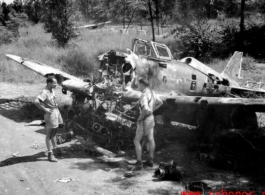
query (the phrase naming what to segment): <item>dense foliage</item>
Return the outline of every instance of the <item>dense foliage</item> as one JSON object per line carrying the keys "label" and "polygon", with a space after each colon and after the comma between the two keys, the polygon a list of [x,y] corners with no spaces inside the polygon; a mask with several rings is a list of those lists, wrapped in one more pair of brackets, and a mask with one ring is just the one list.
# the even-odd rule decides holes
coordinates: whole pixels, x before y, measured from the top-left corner
{"label": "dense foliage", "polygon": [[[173,52],[179,54],[175,57],[182,57],[188,55],[193,56],[201,60],[211,59],[213,57],[226,57],[236,50],[245,51],[243,52],[257,58],[265,58],[264,50],[262,52],[262,40],[264,40],[264,27],[265,19],[263,15],[265,12],[265,1],[261,0],[204,0],[200,1],[190,0],[90,0],[58,0],[54,1],[48,0],[25,0],[22,6],[19,0],[15,0],[13,4],[8,5],[5,13],[13,9],[18,12],[24,11],[28,16],[29,20],[34,23],[43,22],[46,32],[52,33],[52,37],[57,41],[59,45],[64,47],[71,39],[76,37],[73,27],[78,15],[82,17],[84,21],[89,21],[100,22],[110,20],[113,22],[122,23],[125,29],[132,22],[141,26],[152,24],[152,29],[156,26],[161,26],[165,25],[170,26],[171,30],[170,34],[175,38],[168,42]],[[0,19],[4,22],[10,18],[5,15],[5,20],[1,19],[4,15],[0,13]],[[261,18],[259,22],[250,22],[252,18],[257,18]],[[159,34],[159,27],[156,31],[152,30],[153,34]],[[245,5],[242,9],[242,1]],[[245,16],[242,21],[242,15]],[[10,34],[5,31],[6,35]]]}
{"label": "dense foliage", "polygon": [[47,32],[52,34],[52,38],[56,40],[60,46],[64,47],[69,41],[70,39],[75,38],[76,38],[77,35],[74,28],[74,19],[75,13],[74,4],[69,0],[59,0],[55,1],[51,0],[43,0],[42,4],[43,14],[42,20],[44,23],[44,28]]}

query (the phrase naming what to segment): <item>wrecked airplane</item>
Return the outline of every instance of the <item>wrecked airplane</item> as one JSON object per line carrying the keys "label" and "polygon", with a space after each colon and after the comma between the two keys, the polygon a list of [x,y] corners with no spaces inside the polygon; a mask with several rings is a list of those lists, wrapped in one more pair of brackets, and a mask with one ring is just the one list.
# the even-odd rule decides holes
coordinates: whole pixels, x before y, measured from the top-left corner
{"label": "wrecked airplane", "polygon": [[71,109],[68,112],[66,128],[71,129],[75,129],[73,133],[92,136],[98,143],[104,147],[112,147],[119,148],[123,146],[129,147],[133,144],[131,138],[134,134],[136,127],[136,121],[138,116],[137,101],[142,93],[137,90],[137,77],[147,77],[151,87],[165,104],[155,112],[156,123],[163,125],[169,125],[173,121],[196,126],[212,128],[216,123],[221,124],[226,128],[257,128],[257,122],[256,112],[265,112],[265,99],[260,99],[244,98],[246,94],[251,93],[261,95],[265,94],[263,90],[252,89],[241,87],[238,83],[240,76],[242,56],[241,52],[236,51],[221,74],[217,72],[192,57],[188,57],[181,60],[175,60],[172,55],[169,49],[165,44],[133,38],[131,50],[127,49],[129,53],[125,53],[117,51],[110,51],[99,56],[100,64],[99,70],[100,74],[99,82],[95,83],[91,80],[83,80],[41,63],[8,54],[6,56],[16,61],[22,65],[46,77],[54,75],[62,87],[62,93],[72,92],[73,101]]}

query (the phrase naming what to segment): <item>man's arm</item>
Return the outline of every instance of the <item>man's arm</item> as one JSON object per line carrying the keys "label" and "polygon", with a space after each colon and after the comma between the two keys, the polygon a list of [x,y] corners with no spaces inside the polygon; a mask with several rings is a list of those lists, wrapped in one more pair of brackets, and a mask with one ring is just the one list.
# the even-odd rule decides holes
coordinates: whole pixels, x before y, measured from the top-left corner
{"label": "man's arm", "polygon": [[42,104],[41,100],[37,97],[34,101],[34,103],[38,108],[42,110],[46,113],[51,113],[51,110],[47,108]]}

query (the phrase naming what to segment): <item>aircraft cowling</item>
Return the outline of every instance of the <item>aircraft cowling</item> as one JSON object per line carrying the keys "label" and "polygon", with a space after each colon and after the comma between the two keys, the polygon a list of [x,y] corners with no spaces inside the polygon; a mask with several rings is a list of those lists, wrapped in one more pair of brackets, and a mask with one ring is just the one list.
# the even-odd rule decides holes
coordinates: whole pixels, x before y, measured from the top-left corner
{"label": "aircraft cowling", "polygon": [[89,95],[93,92],[93,88],[90,83],[86,82],[82,82],[73,80],[66,80],[61,83],[62,87],[66,90],[68,90],[72,92],[75,92],[79,94],[85,95]]}

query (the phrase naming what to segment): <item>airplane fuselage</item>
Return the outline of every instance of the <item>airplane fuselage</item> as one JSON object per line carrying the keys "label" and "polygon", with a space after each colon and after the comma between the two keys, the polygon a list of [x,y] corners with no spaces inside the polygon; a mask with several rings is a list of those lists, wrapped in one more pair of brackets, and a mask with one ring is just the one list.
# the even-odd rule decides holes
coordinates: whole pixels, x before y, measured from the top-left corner
{"label": "airplane fuselage", "polygon": [[216,80],[212,79],[207,73],[208,71],[212,76],[214,71],[211,68],[205,73],[201,71],[197,68],[195,68],[183,62],[175,60],[162,60],[150,57],[140,56],[139,57],[144,67],[136,67],[136,74],[137,76],[142,74],[137,72],[137,68],[145,68],[149,71],[147,72],[150,88],[153,89],[157,94],[174,93],[178,95],[197,96],[210,96],[215,97],[220,96],[225,94],[229,91],[229,87],[219,83],[219,84],[215,83]]}

